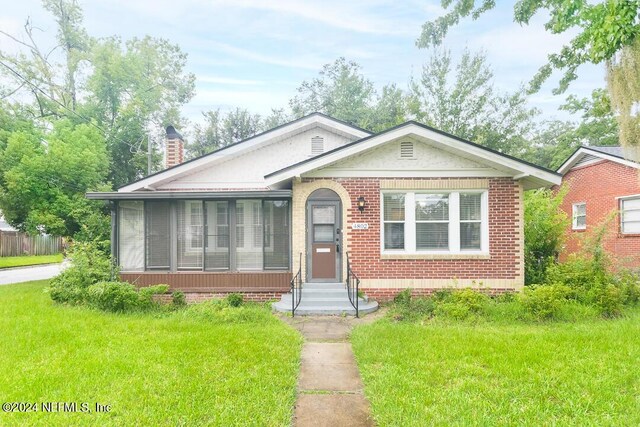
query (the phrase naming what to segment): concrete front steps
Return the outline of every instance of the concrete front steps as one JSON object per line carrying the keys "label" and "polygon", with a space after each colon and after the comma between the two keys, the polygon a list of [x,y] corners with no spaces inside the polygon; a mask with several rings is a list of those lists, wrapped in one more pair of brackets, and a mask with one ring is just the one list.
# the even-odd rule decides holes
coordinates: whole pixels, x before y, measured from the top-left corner
{"label": "concrete front steps", "polygon": [[[344,283],[305,283],[302,287],[302,294],[300,303],[295,311],[295,315],[355,315],[356,311],[349,301],[348,294]],[[274,310],[282,312],[291,312],[292,304],[292,293],[282,294],[282,300],[271,305]],[[359,314],[366,314],[378,310],[378,303],[374,301],[358,298]]]}

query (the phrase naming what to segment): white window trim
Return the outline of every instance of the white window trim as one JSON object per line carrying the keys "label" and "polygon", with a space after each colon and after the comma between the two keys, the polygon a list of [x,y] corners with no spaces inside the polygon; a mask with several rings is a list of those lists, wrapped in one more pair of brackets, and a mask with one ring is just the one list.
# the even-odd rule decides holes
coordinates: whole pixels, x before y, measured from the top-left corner
{"label": "white window trim", "polygon": [[640,199],[640,195],[632,195],[628,196],[618,197],[619,202],[619,207],[620,215],[619,213],[620,221],[620,233],[624,235],[639,235],[640,232],[624,232],[624,211],[623,207],[625,201],[632,200]]}
{"label": "white window trim", "polygon": [[[577,203],[573,203],[572,206],[572,230],[586,230],[586,214],[587,216],[586,207],[586,202],[579,202]],[[584,205],[585,209],[585,215],[584,213],[585,221],[585,225],[583,226],[578,226],[577,223],[577,219],[578,215],[576,215],[576,207],[583,205]]]}
{"label": "white window trim", "polygon": [[[488,256],[490,244],[489,233],[489,226],[488,189],[450,190],[434,189],[432,190],[382,190],[380,196],[380,250],[382,255],[479,255]],[[436,194],[449,194],[449,250],[416,250],[416,242],[415,199],[415,194]],[[459,197],[460,193],[482,193],[481,202],[481,250],[460,250],[460,242]],[[404,223],[405,241],[405,250],[384,248],[384,194],[405,194],[405,219]]]}

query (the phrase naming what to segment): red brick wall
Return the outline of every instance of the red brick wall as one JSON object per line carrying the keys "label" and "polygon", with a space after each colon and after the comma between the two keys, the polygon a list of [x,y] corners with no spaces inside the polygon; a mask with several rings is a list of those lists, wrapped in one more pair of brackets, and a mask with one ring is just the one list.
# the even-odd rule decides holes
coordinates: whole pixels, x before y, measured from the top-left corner
{"label": "red brick wall", "polygon": [[[354,271],[363,279],[471,279],[482,281],[490,287],[490,279],[516,279],[520,272],[520,266],[518,234],[519,230],[518,211],[520,196],[518,184],[512,178],[490,178],[489,183],[489,239],[491,259],[428,260],[424,259],[410,260],[395,259],[383,260],[380,256],[380,178],[335,178],[349,193],[352,204],[347,210],[348,222],[369,223],[369,230],[353,230],[346,228],[350,241],[350,258]],[[366,209],[361,213],[357,208],[356,201],[359,196],[364,196],[367,202]]]}
{"label": "red brick wall", "polygon": [[[283,293],[287,292],[248,292],[240,291],[236,293],[242,294],[245,301],[260,302],[264,302],[280,300]],[[213,299],[221,299],[233,292],[185,292],[185,298],[187,303],[198,303]],[[164,303],[172,303],[172,294],[155,295],[155,299]]]}
{"label": "red brick wall", "polygon": [[[399,293],[404,289],[375,288],[368,288],[363,290],[369,298],[378,301],[391,301]],[[440,289],[428,288],[424,289],[411,289],[412,296],[417,297],[422,297],[429,296]],[[515,289],[503,289],[487,288],[478,290],[490,296],[494,296],[510,292],[515,292]]]}
{"label": "red brick wall", "polygon": [[[563,178],[563,185],[567,185],[569,189],[561,208],[571,217],[573,203],[586,202],[586,230],[580,231],[568,228],[565,248],[560,257],[561,261],[566,260],[568,255],[579,251],[585,236],[598,225],[603,223],[609,214],[619,210],[619,205],[616,197],[640,194],[640,176],[637,169],[607,160],[570,170]],[[640,235],[624,235],[620,233],[620,219],[617,213],[607,226],[607,233],[604,243],[605,249],[614,255],[624,265],[630,267],[640,267]]]}

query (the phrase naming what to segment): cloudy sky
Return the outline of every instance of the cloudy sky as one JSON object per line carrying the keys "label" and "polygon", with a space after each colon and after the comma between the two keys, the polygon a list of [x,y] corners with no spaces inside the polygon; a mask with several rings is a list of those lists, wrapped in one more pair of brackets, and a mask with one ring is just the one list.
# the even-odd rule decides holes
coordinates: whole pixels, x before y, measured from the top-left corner
{"label": "cloudy sky", "polygon": [[[197,78],[197,94],[183,112],[190,118],[197,120],[201,111],[216,108],[246,107],[255,112],[264,113],[285,105],[301,81],[315,77],[322,65],[342,56],[360,63],[366,76],[378,86],[394,82],[405,88],[409,77],[416,74],[432,52],[415,48],[421,24],[442,14],[438,1],[398,0],[332,0],[310,1],[280,0],[94,0],[81,2],[85,15],[85,24],[90,34],[97,37],[117,34],[125,38],[149,35],[168,38],[189,54],[188,68]],[[538,16],[528,28],[512,23],[512,2],[500,2],[501,6],[478,20],[466,22],[454,29],[446,40],[446,46],[457,55],[466,47],[473,51],[485,50],[493,67],[497,86],[504,90],[513,90],[530,79],[546,59],[548,53],[556,51],[569,39],[568,35],[554,36],[543,31],[544,16]],[[27,17],[44,31],[38,35],[43,43],[53,44],[55,25],[37,0],[22,0],[3,4],[0,29],[18,35]],[[545,118],[567,118],[566,114],[556,109],[568,95],[552,96],[551,91],[557,81],[556,77],[530,99],[532,105],[541,109]],[[568,91],[585,97],[592,89],[604,86],[604,67],[588,65],[579,70],[579,79]],[[7,38],[0,38],[0,49],[13,49]]]}

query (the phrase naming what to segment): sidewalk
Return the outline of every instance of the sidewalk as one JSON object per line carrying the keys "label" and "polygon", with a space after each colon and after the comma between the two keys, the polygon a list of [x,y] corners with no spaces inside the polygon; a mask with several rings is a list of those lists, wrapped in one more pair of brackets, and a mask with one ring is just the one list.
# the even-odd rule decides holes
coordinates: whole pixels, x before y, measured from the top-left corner
{"label": "sidewalk", "polygon": [[44,280],[52,278],[59,274],[66,266],[66,264],[63,260],[63,263],[55,264],[51,264],[12,268],[0,270],[0,285],[4,285],[37,280]]}

